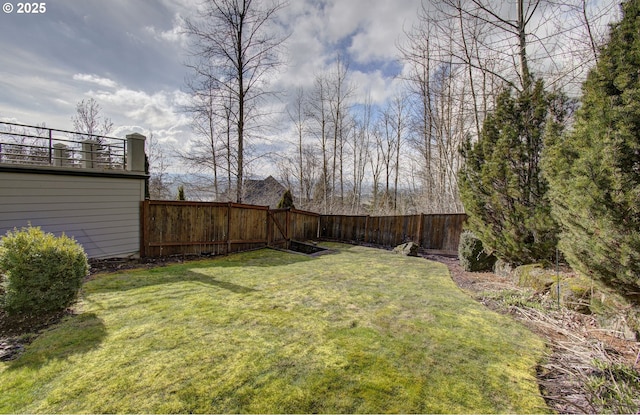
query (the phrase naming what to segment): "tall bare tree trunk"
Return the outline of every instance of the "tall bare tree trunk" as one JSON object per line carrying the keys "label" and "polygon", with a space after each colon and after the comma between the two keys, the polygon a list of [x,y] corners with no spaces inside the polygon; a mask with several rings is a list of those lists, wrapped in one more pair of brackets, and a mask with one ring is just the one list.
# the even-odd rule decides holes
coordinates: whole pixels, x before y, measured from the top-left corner
{"label": "tall bare tree trunk", "polygon": [[[191,53],[201,64],[190,66],[196,70],[196,76],[205,78],[209,84],[217,86],[221,99],[229,98],[229,111],[227,115],[234,116],[235,133],[237,137],[236,158],[236,202],[242,202],[245,165],[245,147],[248,130],[260,115],[258,105],[261,99],[270,92],[263,89],[270,73],[282,64],[279,48],[286,38],[275,35],[269,26],[276,21],[275,14],[285,6],[277,0],[266,6],[259,0],[205,0],[196,20],[185,19],[186,31],[191,40]],[[202,65],[210,70],[204,71],[197,71]],[[231,159],[231,147],[227,158]]]}

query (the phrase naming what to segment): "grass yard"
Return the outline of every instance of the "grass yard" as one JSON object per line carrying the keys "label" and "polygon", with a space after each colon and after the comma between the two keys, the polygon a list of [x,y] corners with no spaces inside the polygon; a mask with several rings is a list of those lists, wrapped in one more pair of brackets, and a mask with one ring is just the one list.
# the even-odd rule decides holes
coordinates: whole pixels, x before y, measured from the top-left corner
{"label": "grass yard", "polygon": [[0,363],[0,412],[42,413],[79,412],[102,413],[225,413],[248,412],[275,413],[437,413],[548,412],[538,390],[534,368],[544,355],[543,341],[512,320],[490,311],[456,288],[444,265],[369,248],[330,244],[338,252],[313,258],[268,249],[159,268],[100,275],[84,285],[78,315],[67,319],[39,336],[17,360]]}

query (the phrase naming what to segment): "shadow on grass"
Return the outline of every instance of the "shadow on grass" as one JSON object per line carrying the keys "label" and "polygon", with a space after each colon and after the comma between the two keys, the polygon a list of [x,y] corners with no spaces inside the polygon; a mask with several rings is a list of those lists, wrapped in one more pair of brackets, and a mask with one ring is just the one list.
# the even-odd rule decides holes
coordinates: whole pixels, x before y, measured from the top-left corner
{"label": "shadow on grass", "polygon": [[187,278],[186,281],[195,281],[200,282],[219,288],[230,291],[237,294],[246,294],[259,291],[259,290],[225,281],[220,281],[213,278],[209,276],[197,273],[197,272],[190,271],[186,274]]}
{"label": "shadow on grass", "polygon": [[[227,269],[239,267],[245,268],[250,267],[266,268],[271,267],[280,267],[298,263],[312,261],[317,259],[298,254],[294,254],[270,249],[261,249],[261,250],[242,253],[206,260],[199,260],[154,268],[146,270],[136,270],[119,272],[111,274],[103,274],[86,283],[83,289],[88,293],[96,293],[132,290],[151,286],[183,282],[196,282],[222,289],[238,294],[248,294],[257,290],[252,288],[217,279],[207,274],[206,270],[215,269]],[[255,276],[259,278],[261,271],[257,271]]]}
{"label": "shadow on grass", "polygon": [[94,313],[86,313],[65,318],[57,325],[43,332],[28,346],[26,350],[18,359],[11,361],[8,370],[14,370],[26,367],[36,369],[53,360],[65,360],[72,356],[86,353],[97,348],[107,335],[106,328],[102,320]]}

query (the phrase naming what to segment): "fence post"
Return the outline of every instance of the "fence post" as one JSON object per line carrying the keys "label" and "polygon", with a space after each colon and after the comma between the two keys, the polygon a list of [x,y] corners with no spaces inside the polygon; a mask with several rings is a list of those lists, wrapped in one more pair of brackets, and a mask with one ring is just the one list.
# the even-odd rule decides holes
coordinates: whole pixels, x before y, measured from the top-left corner
{"label": "fence post", "polygon": [[289,249],[290,247],[291,235],[291,228],[290,224],[291,218],[290,212],[291,214],[291,208],[287,208],[289,209],[286,211],[285,228],[285,236],[286,240],[285,245],[285,249]]}
{"label": "fence post", "polygon": [[371,216],[367,215],[365,217],[365,221],[364,238],[364,242],[367,243],[368,241],[368,233],[369,217]]}
{"label": "fence post", "polygon": [[266,229],[267,239],[267,246],[272,246],[274,240],[273,236],[272,227],[273,227],[271,222],[273,221],[271,208],[270,207],[267,211]]}
{"label": "fence post", "polygon": [[52,130],[50,129],[48,130],[49,158],[49,165],[55,165],[53,164],[54,148],[55,146],[51,144],[53,143],[52,138]]}
{"label": "fence post", "polygon": [[232,208],[232,202],[228,202],[227,207],[228,211],[227,224],[227,230],[226,235],[227,241],[227,254],[231,253],[231,241],[230,236],[232,221],[231,222]]}
{"label": "fence post", "polygon": [[421,213],[420,216],[418,226],[418,238],[417,243],[420,248],[424,248],[422,244],[423,240],[424,222],[424,213]]}
{"label": "fence post", "polygon": [[145,144],[146,136],[137,133],[126,135],[127,142],[126,145],[126,170],[136,172],[145,172]]}

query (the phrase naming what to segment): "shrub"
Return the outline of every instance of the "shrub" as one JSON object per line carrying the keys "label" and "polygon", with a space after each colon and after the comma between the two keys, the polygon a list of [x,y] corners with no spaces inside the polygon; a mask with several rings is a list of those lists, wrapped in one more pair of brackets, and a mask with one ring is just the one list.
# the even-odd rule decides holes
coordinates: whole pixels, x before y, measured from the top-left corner
{"label": "shrub", "polygon": [[550,196],[553,216],[561,226],[560,247],[572,268],[603,283],[640,304],[640,161],[640,78],[638,70],[640,66],[640,1],[623,2],[623,19],[611,27],[609,42],[603,49],[596,65],[589,73],[583,85],[582,105],[575,115],[575,122],[571,130],[558,134],[549,134],[545,159],[545,171],[550,183]]}
{"label": "shrub", "polygon": [[88,260],[83,248],[73,239],[66,236],[56,237],[52,234],[43,232],[39,227],[30,227],[8,232],[0,241],[0,273],[3,277],[4,298],[1,305],[9,314],[41,314],[63,310],[74,302],[84,278],[88,272]]}
{"label": "shrub", "polygon": [[531,88],[514,94],[509,88],[498,96],[494,111],[487,115],[477,141],[467,140],[461,148],[465,163],[459,173],[459,188],[461,200],[468,217],[466,226],[483,242],[484,247],[492,252],[499,258],[515,266],[552,259],[555,254],[558,229],[550,214],[551,206],[547,196],[548,184],[541,171],[540,160],[545,129],[555,128],[555,121],[566,105],[561,97],[545,92],[542,81],[536,81]]}
{"label": "shrub", "polygon": [[458,249],[460,265],[467,271],[477,272],[484,271],[491,271],[496,261],[496,257],[491,254],[487,254],[484,249],[481,241],[477,238],[473,232],[469,231],[464,231],[461,235]]}

